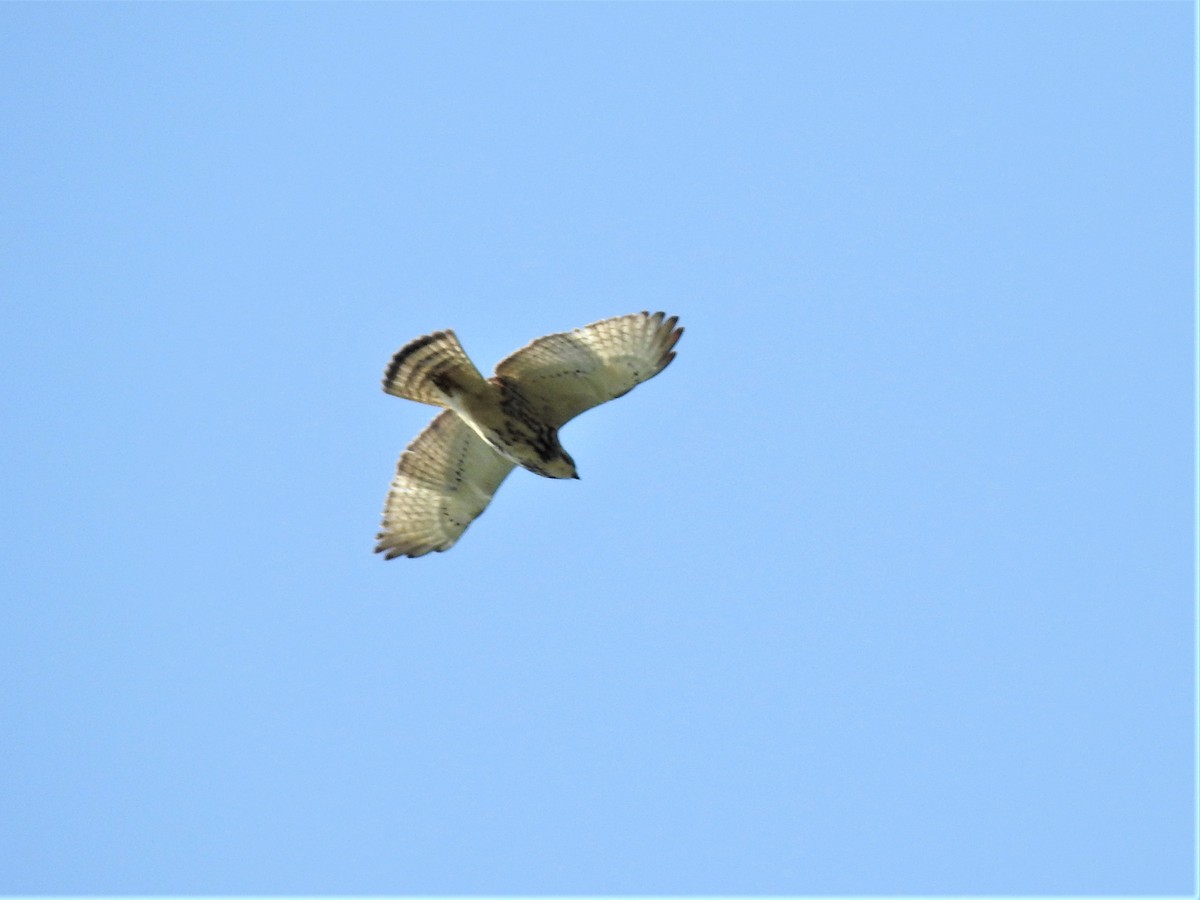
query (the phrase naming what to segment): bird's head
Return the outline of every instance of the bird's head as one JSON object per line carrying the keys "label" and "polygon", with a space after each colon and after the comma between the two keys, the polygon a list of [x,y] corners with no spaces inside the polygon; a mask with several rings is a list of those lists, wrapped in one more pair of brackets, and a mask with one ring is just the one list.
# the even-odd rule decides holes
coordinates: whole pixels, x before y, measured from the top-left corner
{"label": "bird's head", "polygon": [[579,478],[574,461],[566,452],[560,450],[559,454],[544,463],[544,472],[548,477],[564,479]]}

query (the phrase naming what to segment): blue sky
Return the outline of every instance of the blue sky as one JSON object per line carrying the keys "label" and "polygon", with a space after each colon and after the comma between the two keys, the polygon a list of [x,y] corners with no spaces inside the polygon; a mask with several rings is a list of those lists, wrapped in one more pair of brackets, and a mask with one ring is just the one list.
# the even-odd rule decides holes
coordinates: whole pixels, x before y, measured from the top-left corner
{"label": "blue sky", "polygon": [[[1191,893],[1193,886],[1193,10],[1189,3],[296,5],[5,4],[0,10],[2,462],[0,893]],[[395,458],[434,411],[383,395],[378,380],[392,352],[420,333],[452,327],[483,370],[535,336],[642,309],[666,309],[687,327],[676,362],[658,378],[563,429],[583,480],[555,482],[518,471],[450,553],[386,563],[370,552]]]}

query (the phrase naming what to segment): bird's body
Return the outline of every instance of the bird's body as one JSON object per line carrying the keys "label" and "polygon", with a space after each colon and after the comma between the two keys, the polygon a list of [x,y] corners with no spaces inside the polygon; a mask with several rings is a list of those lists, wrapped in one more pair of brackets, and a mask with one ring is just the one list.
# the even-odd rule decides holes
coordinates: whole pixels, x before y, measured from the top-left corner
{"label": "bird's body", "polygon": [[672,349],[684,329],[675,327],[678,318],[643,313],[603,320],[575,331],[541,337],[499,363],[494,377],[485,379],[466,355],[453,331],[440,331],[415,339],[395,354],[384,375],[385,392],[445,408],[402,454],[386,505],[377,551],[391,558],[399,555],[416,556],[448,549],[483,510],[505,476],[517,465],[548,478],[578,478],[574,462],[559,443],[558,429],[578,413],[623,394],[661,371],[675,357]]}
{"label": "bird's body", "polygon": [[557,428],[542,420],[517,383],[506,379],[491,378],[485,381],[477,388],[455,398],[450,407],[478,434],[501,454],[515,463],[537,474],[553,478],[578,478],[573,461],[563,449],[558,439]]}

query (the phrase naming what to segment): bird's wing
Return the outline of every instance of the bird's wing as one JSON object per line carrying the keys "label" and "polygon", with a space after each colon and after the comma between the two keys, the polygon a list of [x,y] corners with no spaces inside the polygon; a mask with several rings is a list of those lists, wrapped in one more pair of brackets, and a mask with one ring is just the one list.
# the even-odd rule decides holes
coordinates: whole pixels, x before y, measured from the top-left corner
{"label": "bird's wing", "polygon": [[683,328],[676,328],[677,317],[664,318],[664,313],[643,312],[599,321],[573,331],[541,337],[504,359],[496,368],[497,377],[515,382],[523,394],[548,424],[558,427],[584,411],[622,395],[657,374],[671,362],[675,355],[672,349],[683,332]]}
{"label": "bird's wing", "polygon": [[448,410],[439,414],[413,441],[401,456],[385,505],[382,528],[376,549],[390,559],[399,556],[417,557],[433,551],[443,551],[453,546],[471,522],[482,513],[503,480],[514,467],[514,463],[502,456],[472,430],[455,412]]}

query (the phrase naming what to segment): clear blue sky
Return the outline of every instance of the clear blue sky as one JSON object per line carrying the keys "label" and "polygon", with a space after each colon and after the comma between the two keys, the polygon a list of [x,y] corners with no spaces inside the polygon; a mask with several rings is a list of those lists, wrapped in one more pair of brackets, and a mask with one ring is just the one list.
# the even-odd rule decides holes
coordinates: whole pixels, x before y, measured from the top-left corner
{"label": "clear blue sky", "polygon": [[[5,4],[0,10],[3,569],[0,573],[0,893],[1189,893],[1193,888],[1193,539],[1192,6],[1167,3],[285,5]],[[370,551],[396,457],[434,411],[383,395],[378,380],[392,352],[426,331],[453,327],[483,369],[535,336],[643,308],[678,314],[688,330],[665,374],[563,430],[583,480],[557,483],[518,470],[452,552],[386,563]]]}

